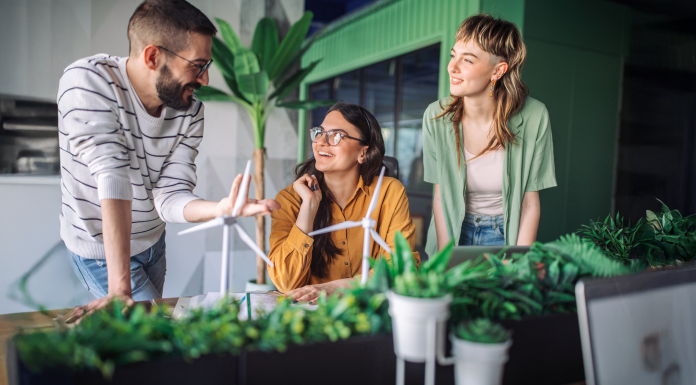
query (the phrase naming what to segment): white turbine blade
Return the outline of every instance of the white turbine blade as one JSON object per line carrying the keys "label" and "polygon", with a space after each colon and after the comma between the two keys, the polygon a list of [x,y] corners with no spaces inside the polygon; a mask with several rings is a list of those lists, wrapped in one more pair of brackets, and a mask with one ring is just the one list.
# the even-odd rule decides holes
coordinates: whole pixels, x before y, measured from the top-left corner
{"label": "white turbine blade", "polygon": [[259,256],[268,264],[272,267],[274,267],[274,264],[258,246],[253,241],[240,225],[235,223],[234,226],[242,240]]}
{"label": "white turbine blade", "polygon": [[392,251],[388,245],[380,236],[375,230],[371,229],[370,231],[373,239],[378,244],[386,251],[390,254],[392,254]]}
{"label": "white turbine blade", "polygon": [[354,227],[362,226],[362,222],[356,221],[344,221],[344,222],[311,232],[307,235],[312,236],[335,231],[349,228]]}
{"label": "white turbine blade", "polygon": [[247,199],[248,189],[248,185],[250,177],[250,167],[251,163],[250,159],[247,163],[246,167],[237,197],[236,201],[233,208],[232,216],[236,217]]}
{"label": "white turbine blade", "polygon": [[374,192],[367,210],[366,217],[370,217],[370,216],[376,207],[378,198],[382,183],[385,171],[385,167],[383,166],[381,170],[377,185],[376,186]]}
{"label": "white turbine blade", "polygon": [[178,235],[184,235],[190,233],[220,226],[224,225],[224,220],[221,216],[207,222],[202,223],[193,227],[179,232]]}

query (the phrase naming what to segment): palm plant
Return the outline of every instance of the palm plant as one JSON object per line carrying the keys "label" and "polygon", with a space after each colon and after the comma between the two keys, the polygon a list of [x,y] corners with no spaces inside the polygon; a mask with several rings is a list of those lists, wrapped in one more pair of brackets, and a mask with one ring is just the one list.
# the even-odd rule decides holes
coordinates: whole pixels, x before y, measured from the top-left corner
{"label": "palm plant", "polygon": [[[313,14],[307,11],[290,29],[285,38],[280,41],[276,22],[271,18],[263,18],[257,23],[250,48],[243,46],[230,24],[216,17],[223,40],[213,37],[212,54],[215,64],[220,70],[231,93],[207,86],[201,88],[195,92],[199,99],[211,101],[233,101],[245,108],[249,115],[253,125],[255,148],[253,155],[255,166],[254,179],[257,199],[264,199],[264,168],[265,148],[264,144],[267,118],[275,107],[298,109],[309,109],[333,103],[325,100],[297,101],[283,102],[300,84],[320,61],[315,61],[305,68],[297,68],[303,55],[309,48],[319,33],[305,41]],[[259,215],[256,219],[256,241],[260,249],[265,252],[265,217]],[[265,263],[261,258],[257,258],[257,283],[265,284]]]}

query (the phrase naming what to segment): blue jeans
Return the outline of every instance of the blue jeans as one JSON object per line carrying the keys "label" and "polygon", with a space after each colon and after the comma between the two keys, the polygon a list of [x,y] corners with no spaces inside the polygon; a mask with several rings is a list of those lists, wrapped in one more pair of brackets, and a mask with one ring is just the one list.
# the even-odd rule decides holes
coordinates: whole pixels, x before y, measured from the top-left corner
{"label": "blue jeans", "polygon": [[463,222],[459,242],[460,246],[505,246],[504,225],[504,215],[494,216],[490,216],[471,214],[467,213]]}
{"label": "blue jeans", "polygon": [[[163,288],[166,272],[166,258],[165,231],[157,243],[150,248],[130,258],[132,298],[136,301],[144,301],[162,297]],[[106,260],[83,258],[68,250],[72,260],[72,267],[85,288],[89,290],[95,297],[100,298],[108,295],[108,278]]]}

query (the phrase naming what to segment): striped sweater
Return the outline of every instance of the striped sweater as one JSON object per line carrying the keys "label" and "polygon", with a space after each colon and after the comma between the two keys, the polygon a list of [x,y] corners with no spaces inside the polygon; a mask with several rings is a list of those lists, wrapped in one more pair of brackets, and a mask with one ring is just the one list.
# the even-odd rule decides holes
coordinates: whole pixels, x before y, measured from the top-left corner
{"label": "striped sweater", "polygon": [[196,184],[196,167],[194,162],[203,133],[204,106],[196,97],[189,110],[184,112],[164,107],[160,117],[153,117],[147,113],[130,82],[126,70],[127,59],[101,54],[76,61],[66,68],[60,82],[57,98],[59,114],[59,133],[62,203],[60,234],[69,250],[85,258],[105,259],[102,232],[102,218],[100,201],[104,199],[132,200],[131,256],[145,251],[157,242],[164,230],[165,222],[186,223],[183,212],[185,204],[199,198],[191,192]]}

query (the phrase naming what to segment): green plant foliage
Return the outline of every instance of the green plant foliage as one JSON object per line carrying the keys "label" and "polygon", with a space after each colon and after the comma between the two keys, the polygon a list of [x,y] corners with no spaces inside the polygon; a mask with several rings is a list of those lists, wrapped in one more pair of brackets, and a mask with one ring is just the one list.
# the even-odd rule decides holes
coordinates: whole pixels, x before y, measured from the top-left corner
{"label": "green plant foliage", "polygon": [[422,298],[437,298],[442,297],[448,294],[443,273],[451,256],[452,248],[452,242],[446,247],[417,269],[410,246],[401,233],[397,232],[395,236],[395,248],[392,258],[392,264],[384,264],[386,272],[389,274],[390,282],[393,282],[393,291],[398,294],[411,297]]}
{"label": "green plant foliage", "polygon": [[284,351],[289,345],[338,340],[353,336],[391,332],[391,323],[387,310],[388,303],[384,291],[377,291],[373,282],[372,286],[361,287],[357,285],[328,298],[323,294],[318,301],[318,309],[312,312],[291,304],[289,300],[281,300],[274,310],[254,320],[239,320],[239,303],[228,299],[221,300],[212,310],[195,309],[183,319],[173,320],[166,316],[167,307],[157,307],[149,314],[141,304],[127,310],[122,303],[116,302],[84,319],[80,324],[70,328],[63,327],[52,331],[21,332],[14,340],[23,361],[33,372],[58,367],[65,367],[76,371],[99,370],[107,378],[111,377],[117,366],[165,357],[179,357],[189,361],[206,354],[239,353],[241,348]]}
{"label": "green plant foliage", "polygon": [[453,293],[454,298],[451,308],[453,321],[473,319],[482,317],[495,320],[518,319],[525,316],[576,311],[574,288],[577,281],[583,276],[606,277],[630,273],[630,268],[607,257],[595,246],[585,243],[576,235],[569,235],[547,244],[535,243],[526,254],[515,254],[506,261],[495,255],[488,255],[473,261],[468,261],[445,272],[448,290]]}
{"label": "green plant foliage", "polygon": [[[99,370],[108,378],[119,365],[167,357],[178,357],[189,361],[207,354],[238,353],[241,349],[286,350],[290,345],[339,340],[361,335],[391,332],[386,293],[390,289],[399,294],[420,298],[436,298],[451,294],[454,298],[451,306],[452,324],[479,318],[491,320],[518,319],[524,316],[575,311],[574,285],[582,276],[611,276],[633,272],[632,268],[608,257],[598,248],[573,234],[547,244],[535,243],[529,252],[504,259],[496,255],[490,255],[447,269],[453,250],[452,243],[417,268],[409,245],[401,233],[397,233],[391,263],[385,257],[372,261],[373,272],[366,285],[361,286],[357,279],[353,286],[327,298],[324,293],[319,297],[317,310],[309,311],[284,299],[270,312],[250,321],[238,319],[239,305],[234,301],[225,299],[209,310],[195,309],[184,318],[175,320],[168,318],[166,308],[157,307],[148,314],[141,305],[128,309],[121,303],[116,302],[84,319],[81,324],[69,328],[64,325],[53,331],[21,332],[14,340],[22,359],[31,370],[39,371],[55,367],[64,367],[74,370]],[[484,325],[484,321],[476,321],[465,325],[458,336],[468,339],[480,338],[492,340],[500,334],[494,326]]]}
{"label": "green plant foliage", "polygon": [[496,344],[497,343],[503,343],[509,340],[511,333],[508,331],[501,325],[484,318],[476,319],[460,323],[454,330],[454,335],[458,338],[472,342]]}
{"label": "green plant foliage", "polygon": [[231,96],[224,91],[207,86],[203,86],[195,92],[200,100],[233,101],[243,106],[250,115],[254,129],[255,148],[259,149],[264,148],[266,120],[270,111],[275,107],[297,109],[311,109],[332,104],[334,101],[320,100],[283,102],[301,83],[317,65],[317,61],[304,68],[299,68],[302,56],[316,39],[317,33],[305,42],[305,40],[313,15],[309,10],[292,26],[284,39],[279,41],[278,30],[275,20],[271,18],[262,18],[256,26],[250,48],[243,46],[234,30],[226,21],[216,18],[223,39],[213,38],[212,54],[215,65],[219,68],[230,91]]}
{"label": "green plant foliage", "polygon": [[666,265],[675,265],[696,258],[696,214],[684,218],[678,210],[670,210],[661,200],[662,208],[658,215],[649,210],[646,211],[646,218],[642,218],[634,225],[627,223],[617,214],[616,219],[609,216],[603,221],[590,221],[590,225],[584,225],[577,232],[587,242],[598,246],[605,254],[611,258],[632,266],[649,267],[658,267]]}

